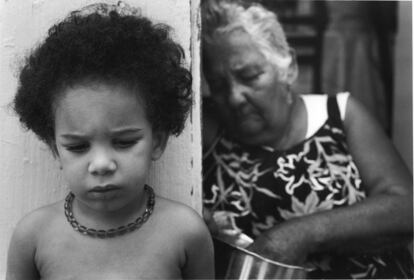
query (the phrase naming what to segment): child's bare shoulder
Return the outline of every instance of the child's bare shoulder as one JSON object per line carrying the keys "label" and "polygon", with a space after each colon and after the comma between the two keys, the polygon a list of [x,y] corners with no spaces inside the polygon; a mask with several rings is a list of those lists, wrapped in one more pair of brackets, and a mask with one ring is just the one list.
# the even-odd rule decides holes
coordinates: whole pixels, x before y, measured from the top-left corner
{"label": "child's bare shoulder", "polygon": [[181,203],[162,198],[157,198],[158,207],[154,211],[159,210],[159,220],[163,221],[161,227],[165,228],[165,237],[173,241],[184,249],[184,261],[182,266],[184,278],[199,278],[208,279],[213,278],[214,273],[213,256],[213,245],[210,234],[204,221],[198,213],[190,207]]}
{"label": "child's bare shoulder", "polygon": [[16,226],[13,236],[20,239],[24,238],[28,238],[33,241],[37,240],[34,238],[41,234],[44,234],[46,227],[50,227],[56,220],[60,216],[62,211],[59,211],[59,207],[63,203],[60,201],[55,203],[38,208],[27,214],[20,220]]}
{"label": "child's bare shoulder", "polygon": [[55,203],[35,210],[23,217],[16,226],[9,246],[7,271],[8,279],[36,279],[37,272],[34,260],[35,253],[37,252],[39,239],[45,237],[51,225],[56,225],[58,214],[57,208],[60,203]]}
{"label": "child's bare shoulder", "polygon": [[173,225],[178,226],[186,225],[187,229],[190,227],[204,227],[204,223],[200,215],[193,209],[185,204],[157,196],[156,200],[156,204],[159,206],[155,210],[155,211],[159,210],[160,218],[164,220],[169,224]]}
{"label": "child's bare shoulder", "polygon": [[159,218],[163,221],[163,225],[171,229],[171,232],[175,232],[184,238],[188,240],[194,238],[202,238],[209,235],[209,233],[205,223],[201,216],[192,208],[182,203],[174,201],[161,197],[157,197],[156,202],[156,206],[158,203],[158,208],[154,209],[154,211],[159,211]]}

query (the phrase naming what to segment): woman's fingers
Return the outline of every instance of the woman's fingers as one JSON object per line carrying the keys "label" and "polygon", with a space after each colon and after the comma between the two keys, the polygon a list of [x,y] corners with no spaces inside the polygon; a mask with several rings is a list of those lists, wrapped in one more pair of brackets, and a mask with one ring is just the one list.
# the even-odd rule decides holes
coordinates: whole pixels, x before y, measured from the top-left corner
{"label": "woman's fingers", "polygon": [[204,208],[203,211],[203,216],[204,220],[208,227],[211,234],[213,235],[217,235],[218,233],[218,227],[213,218],[211,211],[206,208]]}

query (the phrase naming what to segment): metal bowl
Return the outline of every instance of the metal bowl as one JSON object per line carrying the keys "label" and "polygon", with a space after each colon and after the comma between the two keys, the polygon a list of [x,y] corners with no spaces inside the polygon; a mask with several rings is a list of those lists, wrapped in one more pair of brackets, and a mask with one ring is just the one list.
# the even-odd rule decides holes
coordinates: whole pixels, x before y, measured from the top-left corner
{"label": "metal bowl", "polygon": [[271,260],[243,248],[235,246],[217,238],[213,238],[215,253],[216,279],[306,279],[308,270],[303,267],[285,264]]}

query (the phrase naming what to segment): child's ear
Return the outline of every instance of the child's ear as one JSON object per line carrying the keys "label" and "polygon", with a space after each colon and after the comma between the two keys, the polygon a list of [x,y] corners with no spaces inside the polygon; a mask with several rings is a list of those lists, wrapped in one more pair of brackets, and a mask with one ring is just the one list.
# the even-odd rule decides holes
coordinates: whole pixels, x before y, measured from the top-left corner
{"label": "child's ear", "polygon": [[158,160],[161,156],[165,149],[168,139],[168,133],[167,133],[163,131],[154,131],[153,134],[153,139],[152,156],[152,160]]}
{"label": "child's ear", "polygon": [[55,159],[59,159],[59,155],[56,143],[54,139],[53,140],[49,140],[47,144],[49,147],[51,151],[53,156]]}

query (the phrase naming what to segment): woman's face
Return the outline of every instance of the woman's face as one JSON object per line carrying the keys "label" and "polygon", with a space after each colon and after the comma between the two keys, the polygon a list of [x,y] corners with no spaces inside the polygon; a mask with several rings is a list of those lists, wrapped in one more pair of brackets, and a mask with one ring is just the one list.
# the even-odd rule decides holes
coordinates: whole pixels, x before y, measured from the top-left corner
{"label": "woman's face", "polygon": [[217,103],[221,118],[230,133],[242,142],[249,144],[270,144],[279,138],[278,133],[285,126],[288,114],[286,85],[279,82],[276,67],[268,61],[248,34],[241,30],[235,30],[228,35],[217,35],[215,43],[205,46],[205,63],[204,70],[210,89],[212,98]]}

